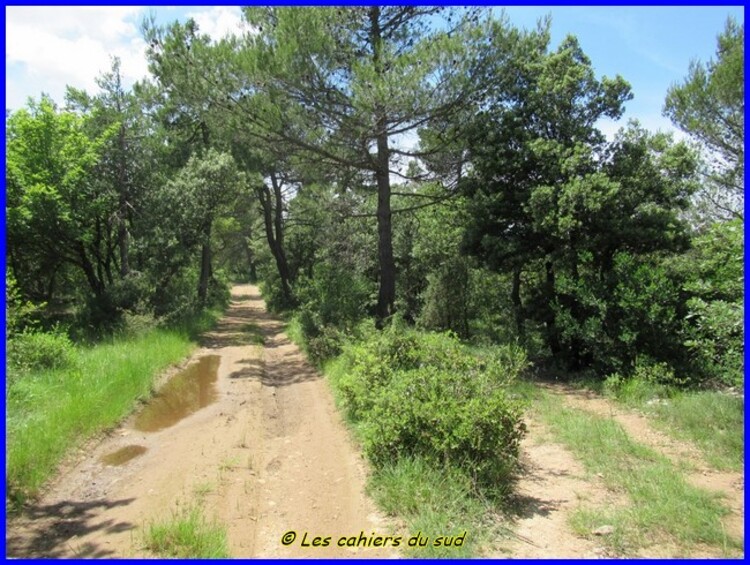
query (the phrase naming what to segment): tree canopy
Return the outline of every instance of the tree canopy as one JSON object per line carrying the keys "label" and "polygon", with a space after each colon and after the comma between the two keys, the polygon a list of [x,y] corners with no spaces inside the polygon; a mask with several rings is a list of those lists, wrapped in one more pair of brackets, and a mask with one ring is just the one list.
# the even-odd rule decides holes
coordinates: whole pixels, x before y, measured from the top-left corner
{"label": "tree canopy", "polygon": [[6,117],[8,264],[15,332],[34,316],[49,327],[62,322],[76,336],[120,328],[134,315],[164,322],[226,300],[228,279],[259,280],[271,308],[292,310],[314,359],[330,358],[370,318],[380,328],[405,324],[429,330],[449,331],[472,343],[517,343],[541,366],[627,375],[645,362],[666,363],[696,380],[737,381],[742,366],[737,319],[742,304],[741,277],[734,268],[741,256],[744,118],[744,25],[730,19],[719,36],[716,60],[692,63],[685,82],[666,93],[665,112],[693,138],[683,143],[631,121],[609,140],[599,128],[603,118],[619,120],[633,94],[625,77],[597,77],[592,61],[573,35],[552,46],[548,18],[526,32],[484,9],[417,6],[354,6],[345,8],[249,7],[242,10],[248,27],[240,34],[214,41],[192,20],[161,26],[147,20],[143,25],[150,76],[129,88],[124,86],[118,59],[98,80],[95,94],[69,87],[64,108],[43,97]]}
{"label": "tree canopy", "polygon": [[664,111],[674,124],[697,140],[703,150],[706,161],[706,186],[702,193],[708,201],[704,210],[710,214],[726,217],[743,217],[744,190],[744,22],[740,23],[730,18],[717,39],[716,58],[705,62],[693,61],[683,83],[671,87],[667,94]]}

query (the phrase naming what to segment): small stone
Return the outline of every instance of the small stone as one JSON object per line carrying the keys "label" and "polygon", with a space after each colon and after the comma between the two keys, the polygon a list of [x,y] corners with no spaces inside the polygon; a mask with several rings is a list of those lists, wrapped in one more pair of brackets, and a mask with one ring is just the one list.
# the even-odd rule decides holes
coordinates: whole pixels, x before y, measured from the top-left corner
{"label": "small stone", "polygon": [[614,527],[610,525],[603,525],[592,531],[593,534],[596,535],[600,536],[609,535],[613,533],[614,531]]}

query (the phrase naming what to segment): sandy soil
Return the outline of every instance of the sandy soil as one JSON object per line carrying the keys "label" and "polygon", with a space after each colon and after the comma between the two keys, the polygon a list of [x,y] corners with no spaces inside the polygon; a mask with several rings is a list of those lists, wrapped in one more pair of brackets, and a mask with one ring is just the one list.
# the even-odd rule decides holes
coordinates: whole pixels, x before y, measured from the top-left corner
{"label": "sandy soil", "polygon": [[513,537],[511,542],[504,544],[500,557],[552,559],[557,558],[592,558],[608,556],[606,549],[601,545],[576,535],[568,524],[569,516],[582,505],[588,506],[624,504],[623,497],[607,489],[597,477],[588,476],[582,464],[562,445],[552,441],[548,430],[539,421],[526,417],[527,433],[521,444],[521,463],[523,471],[516,487],[513,521]]}
{"label": "sandy soil", "polygon": [[[327,385],[282,331],[282,324],[267,314],[256,286],[234,286],[230,310],[186,365],[208,354],[221,356],[217,378],[218,400],[168,428],[148,434],[134,428],[135,414],[105,438],[87,446],[50,486],[43,498],[7,527],[7,555],[19,557],[148,557],[142,545],[142,528],[150,521],[168,518],[172,512],[203,498],[205,514],[227,525],[232,557],[392,557],[394,549],[337,547],[336,542],[341,536],[390,532],[389,525],[364,494],[366,467],[337,414]],[[120,466],[109,466],[99,461],[102,456],[129,445],[145,446],[145,452]],[[247,345],[243,328],[254,323],[263,335],[264,345]],[[331,536],[329,547],[302,547],[305,531],[309,538]],[[294,543],[284,547],[280,538],[290,530],[299,535]]]}

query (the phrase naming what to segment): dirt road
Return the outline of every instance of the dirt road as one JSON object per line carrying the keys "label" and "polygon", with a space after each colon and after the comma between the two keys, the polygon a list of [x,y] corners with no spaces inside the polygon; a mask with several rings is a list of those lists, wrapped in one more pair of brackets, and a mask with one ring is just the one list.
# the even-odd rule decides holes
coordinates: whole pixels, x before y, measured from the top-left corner
{"label": "dirt road", "polygon": [[[336,412],[328,387],[282,331],[282,324],[267,314],[257,287],[246,285],[233,287],[231,308],[186,365],[193,366],[201,359],[212,354],[216,380],[189,393],[206,406],[164,428],[143,426],[144,416],[135,414],[104,439],[93,443],[55,481],[41,500],[7,528],[7,554],[12,556],[61,557],[148,557],[142,542],[143,526],[151,521],[168,518],[174,511],[202,500],[205,515],[227,526],[232,557],[392,557],[393,549],[337,547],[338,537],[390,532],[389,526],[363,492],[366,468]],[[333,541],[328,547],[301,547],[305,532],[312,536],[331,536]],[[101,457],[114,455],[133,456],[122,465],[105,464]],[[295,530],[298,539],[288,547],[280,543],[283,534]],[[160,410],[168,412],[181,407],[165,399]]]}

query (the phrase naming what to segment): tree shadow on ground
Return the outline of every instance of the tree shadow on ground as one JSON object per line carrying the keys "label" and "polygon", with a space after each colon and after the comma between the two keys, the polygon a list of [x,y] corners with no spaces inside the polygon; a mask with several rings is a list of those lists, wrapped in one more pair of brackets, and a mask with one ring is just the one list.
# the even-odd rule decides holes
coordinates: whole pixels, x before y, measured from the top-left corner
{"label": "tree shadow on ground", "polygon": [[301,358],[298,353],[291,353],[279,359],[275,359],[273,366],[266,366],[262,359],[243,359],[239,361],[240,367],[229,375],[230,380],[252,380],[259,381],[263,386],[278,387],[288,386],[321,378],[317,371]]}
{"label": "tree shadow on ground", "polygon": [[48,505],[31,505],[22,510],[17,519],[30,522],[30,532],[26,534],[7,534],[6,543],[6,555],[14,557],[34,557],[55,558],[68,556],[71,551],[78,557],[97,558],[111,556],[114,552],[90,542],[77,546],[74,538],[79,538],[93,532],[116,533],[135,529],[135,525],[129,522],[116,521],[111,519],[100,522],[94,522],[103,510],[127,505],[133,502],[134,498],[113,501],[101,500],[88,502],[66,501]]}

